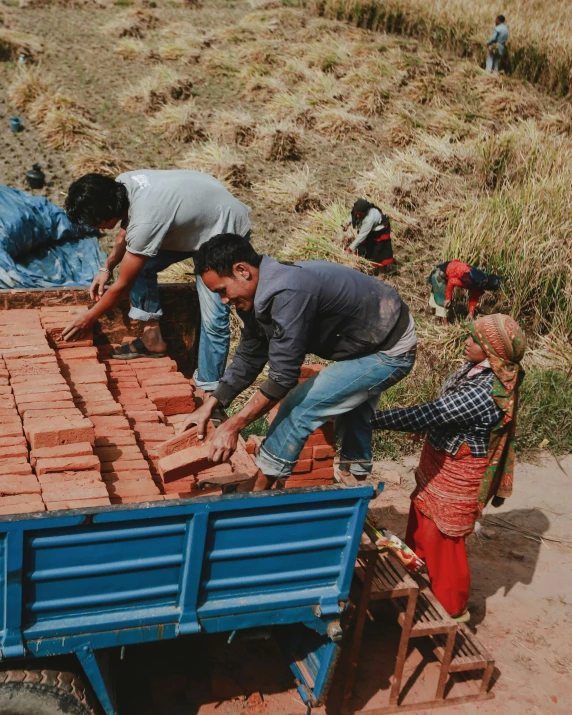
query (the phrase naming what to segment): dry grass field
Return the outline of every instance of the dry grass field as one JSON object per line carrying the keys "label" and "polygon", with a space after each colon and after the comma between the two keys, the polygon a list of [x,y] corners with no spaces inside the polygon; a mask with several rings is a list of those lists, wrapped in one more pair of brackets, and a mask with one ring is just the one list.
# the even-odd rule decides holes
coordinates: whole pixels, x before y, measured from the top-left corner
{"label": "dry grass field", "polygon": [[[572,434],[568,406],[571,396],[569,336],[572,332],[571,110],[563,66],[570,68],[570,21],[557,0],[540,10],[537,2],[507,2],[514,75],[535,80],[534,86],[510,75],[488,76],[478,66],[494,19],[465,0],[443,0],[424,5],[416,0],[321,0],[234,0],[129,2],[25,0],[0,6],[0,116],[20,115],[27,130],[17,135],[5,131],[1,181],[23,188],[24,171],[35,161],[43,162],[50,182],[46,193],[59,204],[71,179],[92,170],[114,175],[129,168],[195,168],[215,175],[253,209],[253,239],[258,249],[273,255],[342,261],[367,271],[367,264],[344,253],[341,226],[354,199],[364,195],[383,206],[392,219],[397,271],[389,278],[415,312],[422,343],[414,374],[384,399],[402,404],[429,397],[457,361],[463,334],[464,297],[457,298],[458,323],[445,330],[426,317],[427,276],[433,264],[456,256],[503,275],[503,289],[497,303],[486,295],[482,309],[510,311],[526,325],[531,344],[520,431],[521,448],[534,447],[546,437],[558,452],[572,449]],[[533,78],[516,60],[527,42],[546,56]],[[164,276],[165,280],[186,279],[193,268],[183,263]],[[388,453],[407,448],[405,442],[383,442],[380,436],[379,449]],[[34,60],[21,66],[15,60],[23,50]]]}

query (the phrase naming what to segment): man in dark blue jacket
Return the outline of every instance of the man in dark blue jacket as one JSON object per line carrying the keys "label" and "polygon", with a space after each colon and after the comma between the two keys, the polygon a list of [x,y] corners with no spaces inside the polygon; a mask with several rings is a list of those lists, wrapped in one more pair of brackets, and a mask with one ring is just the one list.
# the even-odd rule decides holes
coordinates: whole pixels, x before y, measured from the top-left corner
{"label": "man in dark blue jacket", "polygon": [[[219,295],[224,304],[233,304],[244,324],[241,342],[217,389],[207,398],[204,405],[186,420],[183,429],[197,423],[199,436],[204,435],[207,421],[218,404],[227,407],[235,397],[254,382],[268,362],[268,377],[245,407],[222,424],[214,436],[210,456],[213,461],[227,460],[235,449],[240,431],[265,414],[281,399],[282,403],[257,457],[259,472],[254,489],[268,489],[275,481],[288,479],[309,435],[332,417],[336,417],[336,429],[341,439],[340,467],[348,469],[358,479],[363,479],[371,472],[372,462],[370,422],[382,392],[405,377],[413,367],[417,340],[412,317],[396,291],[387,284],[347,267],[324,261],[285,263],[256,253],[248,241],[233,234],[223,234],[209,240],[195,255],[195,269],[209,290]],[[298,384],[300,369],[307,354],[313,354],[335,362],[304,383]]]}

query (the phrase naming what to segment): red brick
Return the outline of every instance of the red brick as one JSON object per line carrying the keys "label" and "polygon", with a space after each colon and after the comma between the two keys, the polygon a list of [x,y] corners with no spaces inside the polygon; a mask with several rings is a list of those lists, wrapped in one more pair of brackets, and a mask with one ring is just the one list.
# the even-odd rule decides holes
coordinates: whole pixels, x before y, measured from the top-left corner
{"label": "red brick", "polygon": [[141,379],[141,384],[144,388],[148,387],[166,385],[176,385],[180,384],[189,385],[189,380],[180,373],[178,372],[167,372],[155,376],[145,377]]}
{"label": "red brick", "polygon": [[[56,384],[38,384],[34,382],[25,383],[20,385],[14,385],[14,393],[17,402],[21,396],[23,396],[32,394],[43,395],[42,399],[51,399],[51,397],[48,393],[69,392],[68,384],[64,382]],[[24,400],[29,402],[31,400]]]}
{"label": "red brick", "polygon": [[74,404],[70,396],[70,399],[65,401],[60,400],[54,402],[50,401],[34,402],[19,405],[19,413],[24,417],[28,411],[46,411],[49,415],[54,410],[64,410],[73,408]]}
{"label": "red brick", "polygon": [[154,441],[164,441],[174,436],[174,428],[160,424],[151,424],[142,422],[144,423],[136,423],[133,429],[136,437],[141,440],[148,439]]}
{"label": "red brick", "polygon": [[127,446],[131,445],[136,446],[136,441],[134,436],[131,432],[119,431],[118,432],[109,436],[101,437],[96,437],[95,442],[95,447],[114,446]]}
{"label": "red brick", "polygon": [[13,392],[12,387],[9,385],[0,385],[0,395],[11,395]]}
{"label": "red brick", "polygon": [[119,472],[133,470],[148,469],[148,464],[142,455],[137,459],[120,459],[101,463],[101,473]]}
{"label": "red brick", "polygon": [[98,370],[89,369],[84,371],[62,368],[62,374],[67,377],[68,381],[74,385],[77,389],[81,389],[81,386],[86,385],[95,385],[99,384],[103,385],[107,385],[107,375],[104,369]]}
{"label": "red brick", "polygon": [[112,416],[94,416],[89,419],[93,424],[95,428],[99,430],[103,429],[112,430],[130,430],[130,426],[128,420],[123,416]]}
{"label": "red brick", "polygon": [[110,505],[109,497],[98,497],[100,498],[86,499],[66,499],[59,501],[46,501],[46,507],[48,511],[55,511],[67,509],[78,509],[90,507]]}
{"label": "red brick", "polygon": [[7,515],[25,513],[33,513],[45,511],[45,507],[43,501],[36,501],[29,504],[25,503],[21,503],[7,506],[1,506],[1,499],[0,502],[0,515]]}
{"label": "red brick", "polygon": [[61,374],[55,372],[51,373],[38,375],[16,375],[11,378],[11,383],[14,387],[14,391],[17,392],[20,385],[63,385],[68,386]]}
{"label": "red brick", "polygon": [[49,472],[38,476],[38,480],[41,485],[46,485],[46,488],[65,483],[82,484],[95,484],[103,482],[100,472],[95,470],[85,470],[82,471]]}
{"label": "red brick", "polygon": [[108,497],[107,488],[103,482],[82,482],[84,483],[70,481],[50,484],[42,484],[42,495],[45,502],[52,502],[73,499],[86,499],[103,498]]}
{"label": "red brick", "polygon": [[57,458],[73,456],[91,455],[93,454],[92,445],[88,442],[81,443],[67,444],[53,447],[43,448],[32,450],[30,457],[33,466],[35,463],[36,459],[42,459]]}
{"label": "red brick", "polygon": [[116,415],[123,416],[123,409],[121,405],[116,402],[110,400],[108,401],[98,401],[78,402],[77,405],[87,417],[95,416],[109,416]]}
{"label": "red brick", "polygon": [[317,431],[311,434],[305,444],[305,447],[314,447],[320,445],[328,445],[328,441],[324,435],[321,431]]}
{"label": "red brick", "polygon": [[30,420],[36,420],[38,419],[45,420],[47,414],[54,419],[62,417],[70,419],[82,419],[82,412],[78,409],[74,407],[70,407],[66,409],[48,410],[50,411],[42,410],[27,410],[25,414],[25,421]]}
{"label": "red brick", "polygon": [[260,446],[264,440],[264,436],[254,435],[249,435],[249,436],[245,444],[245,447],[248,454],[253,455],[257,454],[258,450]]}
{"label": "red brick", "polygon": [[314,448],[310,446],[307,446],[302,449],[298,458],[300,460],[310,459],[313,458],[313,450]]}
{"label": "red brick", "polygon": [[19,444],[5,445],[0,447],[0,452],[2,456],[2,459],[11,458],[16,458],[27,459],[28,455],[28,450],[27,445],[24,441],[24,444]]}
{"label": "red brick", "polygon": [[2,354],[5,359],[13,359],[36,357],[52,357],[53,353],[51,348],[46,343],[45,346],[34,346],[23,348],[15,348],[6,350],[2,350]]}
{"label": "red brick", "polygon": [[0,461],[0,476],[9,475],[32,475],[32,469],[29,463],[22,458],[7,458],[7,459]]}
{"label": "red brick", "polygon": [[165,457],[176,452],[196,446],[201,446],[213,436],[215,429],[211,422],[207,423],[205,440],[198,440],[196,426],[193,426],[184,432],[164,442],[158,449],[158,454],[159,458]]}
{"label": "red brick", "polygon": [[5,437],[20,436],[23,434],[22,425],[21,423],[15,423],[11,424],[0,424],[0,437]]}
{"label": "red brick", "polygon": [[317,460],[328,459],[335,457],[335,451],[333,447],[329,445],[318,445],[313,448],[313,458]]}
{"label": "red brick", "polygon": [[0,476],[0,495],[4,496],[8,495],[25,494],[39,494],[41,490],[40,483],[34,475],[7,474]]}
{"label": "red brick", "polygon": [[159,470],[164,481],[168,482],[190,476],[212,465],[208,458],[211,445],[207,444],[188,448],[171,454],[160,459],[158,463]]}
{"label": "red brick", "polygon": [[233,454],[230,459],[234,471],[237,475],[246,474],[250,477],[252,477],[257,473],[258,469],[252,456],[247,453],[245,444],[241,437],[239,437],[238,445],[236,450]]}
{"label": "red brick", "polygon": [[39,510],[43,510],[43,503],[41,495],[37,492],[32,494],[19,494],[0,497],[0,507],[6,507],[21,504],[25,504],[29,506],[30,511],[37,510],[32,507],[40,507]]}
{"label": "red brick", "polygon": [[160,494],[152,495],[135,496],[127,497],[129,496],[121,497],[111,497],[110,500],[112,504],[118,504],[141,503],[151,502],[158,501],[162,501],[166,498]]}
{"label": "red brick", "polygon": [[97,361],[98,352],[96,347],[75,347],[63,346],[57,350],[57,355],[65,362],[72,360],[91,358],[95,358]]}
{"label": "red brick", "polygon": [[186,395],[176,394],[177,391],[169,395],[164,394],[149,394],[149,397],[152,399],[158,410],[162,411],[164,415],[167,415],[186,412],[190,414],[195,410],[195,404],[192,395]]}
{"label": "red brick", "polygon": [[108,462],[115,461],[119,459],[127,459],[138,458],[141,456],[140,451],[137,445],[128,446],[120,446],[94,447],[94,452],[102,462]]}
{"label": "red brick", "polygon": [[121,481],[135,481],[139,480],[152,479],[150,471],[142,469],[133,470],[122,472],[107,472],[102,474],[105,483]]}
{"label": "red brick", "polygon": [[293,474],[304,473],[310,472],[312,468],[312,460],[310,459],[308,460],[299,460],[293,468],[292,472]]}
{"label": "red brick", "polygon": [[313,480],[323,480],[325,484],[333,481],[333,467],[326,467],[328,468],[313,469],[310,475]]}
{"label": "red brick", "polygon": [[89,420],[85,419],[69,421],[62,419],[45,422],[41,420],[34,420],[25,426],[25,434],[33,450],[43,447],[52,447],[61,444],[65,444],[81,442],[88,442],[93,444],[95,437],[93,425]]}
{"label": "red brick", "polygon": [[129,399],[132,401],[136,399],[144,400],[147,396],[146,391],[141,388],[137,388],[115,389],[112,388],[110,391],[116,399],[122,397]]}
{"label": "red brick", "polygon": [[50,403],[61,401],[71,400],[71,393],[68,388],[68,391],[63,390],[55,392],[45,393],[32,393],[17,396],[16,400],[19,408],[25,404],[44,402],[44,403],[49,400]]}
{"label": "red brick", "polygon": [[133,497],[159,495],[160,491],[152,479],[145,479],[143,480],[133,480],[119,481],[111,483],[107,483],[108,492],[110,497]]}
{"label": "red brick", "polygon": [[313,470],[319,470],[327,468],[333,468],[334,462],[334,455],[326,459],[313,460]]}
{"label": "red brick", "polygon": [[19,417],[18,410],[14,406],[9,408],[0,408],[0,420],[4,421],[14,419]]}
{"label": "red brick", "polygon": [[0,437],[0,458],[6,456],[3,451],[3,448],[7,447],[16,446],[23,446],[27,448],[27,444],[26,440],[23,435],[18,436]]}
{"label": "red brick", "polygon": [[37,475],[48,473],[58,473],[68,471],[99,470],[100,464],[98,456],[91,454],[89,455],[76,455],[64,457],[48,458],[37,459],[35,469]]}
{"label": "red brick", "polygon": [[156,410],[135,410],[125,409],[124,412],[130,422],[141,423],[162,423],[163,414]]}

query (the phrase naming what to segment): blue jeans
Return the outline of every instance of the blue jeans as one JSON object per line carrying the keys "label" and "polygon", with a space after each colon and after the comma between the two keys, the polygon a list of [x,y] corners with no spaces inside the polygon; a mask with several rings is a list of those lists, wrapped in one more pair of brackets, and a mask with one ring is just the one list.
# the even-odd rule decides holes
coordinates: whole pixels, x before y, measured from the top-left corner
{"label": "blue jeans", "polygon": [[336,431],[341,440],[340,468],[349,470],[354,476],[363,477],[372,472],[372,451],[371,446],[372,432],[371,421],[381,393],[404,378],[411,370],[415,361],[415,350],[391,358],[381,352],[369,356],[331,364],[316,375],[295,387],[284,399],[256,459],[257,465],[264,475],[276,479],[284,479],[289,477],[310,434],[334,416]]}
{"label": "blue jeans", "polygon": [[[213,391],[218,387],[218,381],[225,371],[230,342],[230,322],[229,318],[230,308],[223,305],[219,296],[207,289],[201,277],[197,276],[196,281],[201,314],[201,327],[198,360],[198,368],[194,375],[196,386],[204,390]],[[171,265],[193,256],[192,252],[171,251],[160,249],[156,256],[148,259],[133,287],[130,295],[132,307],[129,313],[130,318],[141,321],[159,320],[163,314],[160,303],[157,274]]]}

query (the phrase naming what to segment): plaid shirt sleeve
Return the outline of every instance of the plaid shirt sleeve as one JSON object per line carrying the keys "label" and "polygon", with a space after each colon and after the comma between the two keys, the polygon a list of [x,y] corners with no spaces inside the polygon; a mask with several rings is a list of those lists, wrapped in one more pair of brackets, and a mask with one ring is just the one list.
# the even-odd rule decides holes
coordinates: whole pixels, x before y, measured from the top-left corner
{"label": "plaid shirt sleeve", "polygon": [[459,389],[435,400],[414,407],[377,411],[372,421],[372,428],[409,432],[419,432],[438,427],[452,427],[456,428],[469,427],[476,425],[493,427],[502,417],[502,412],[491,396],[490,381],[467,382]]}

